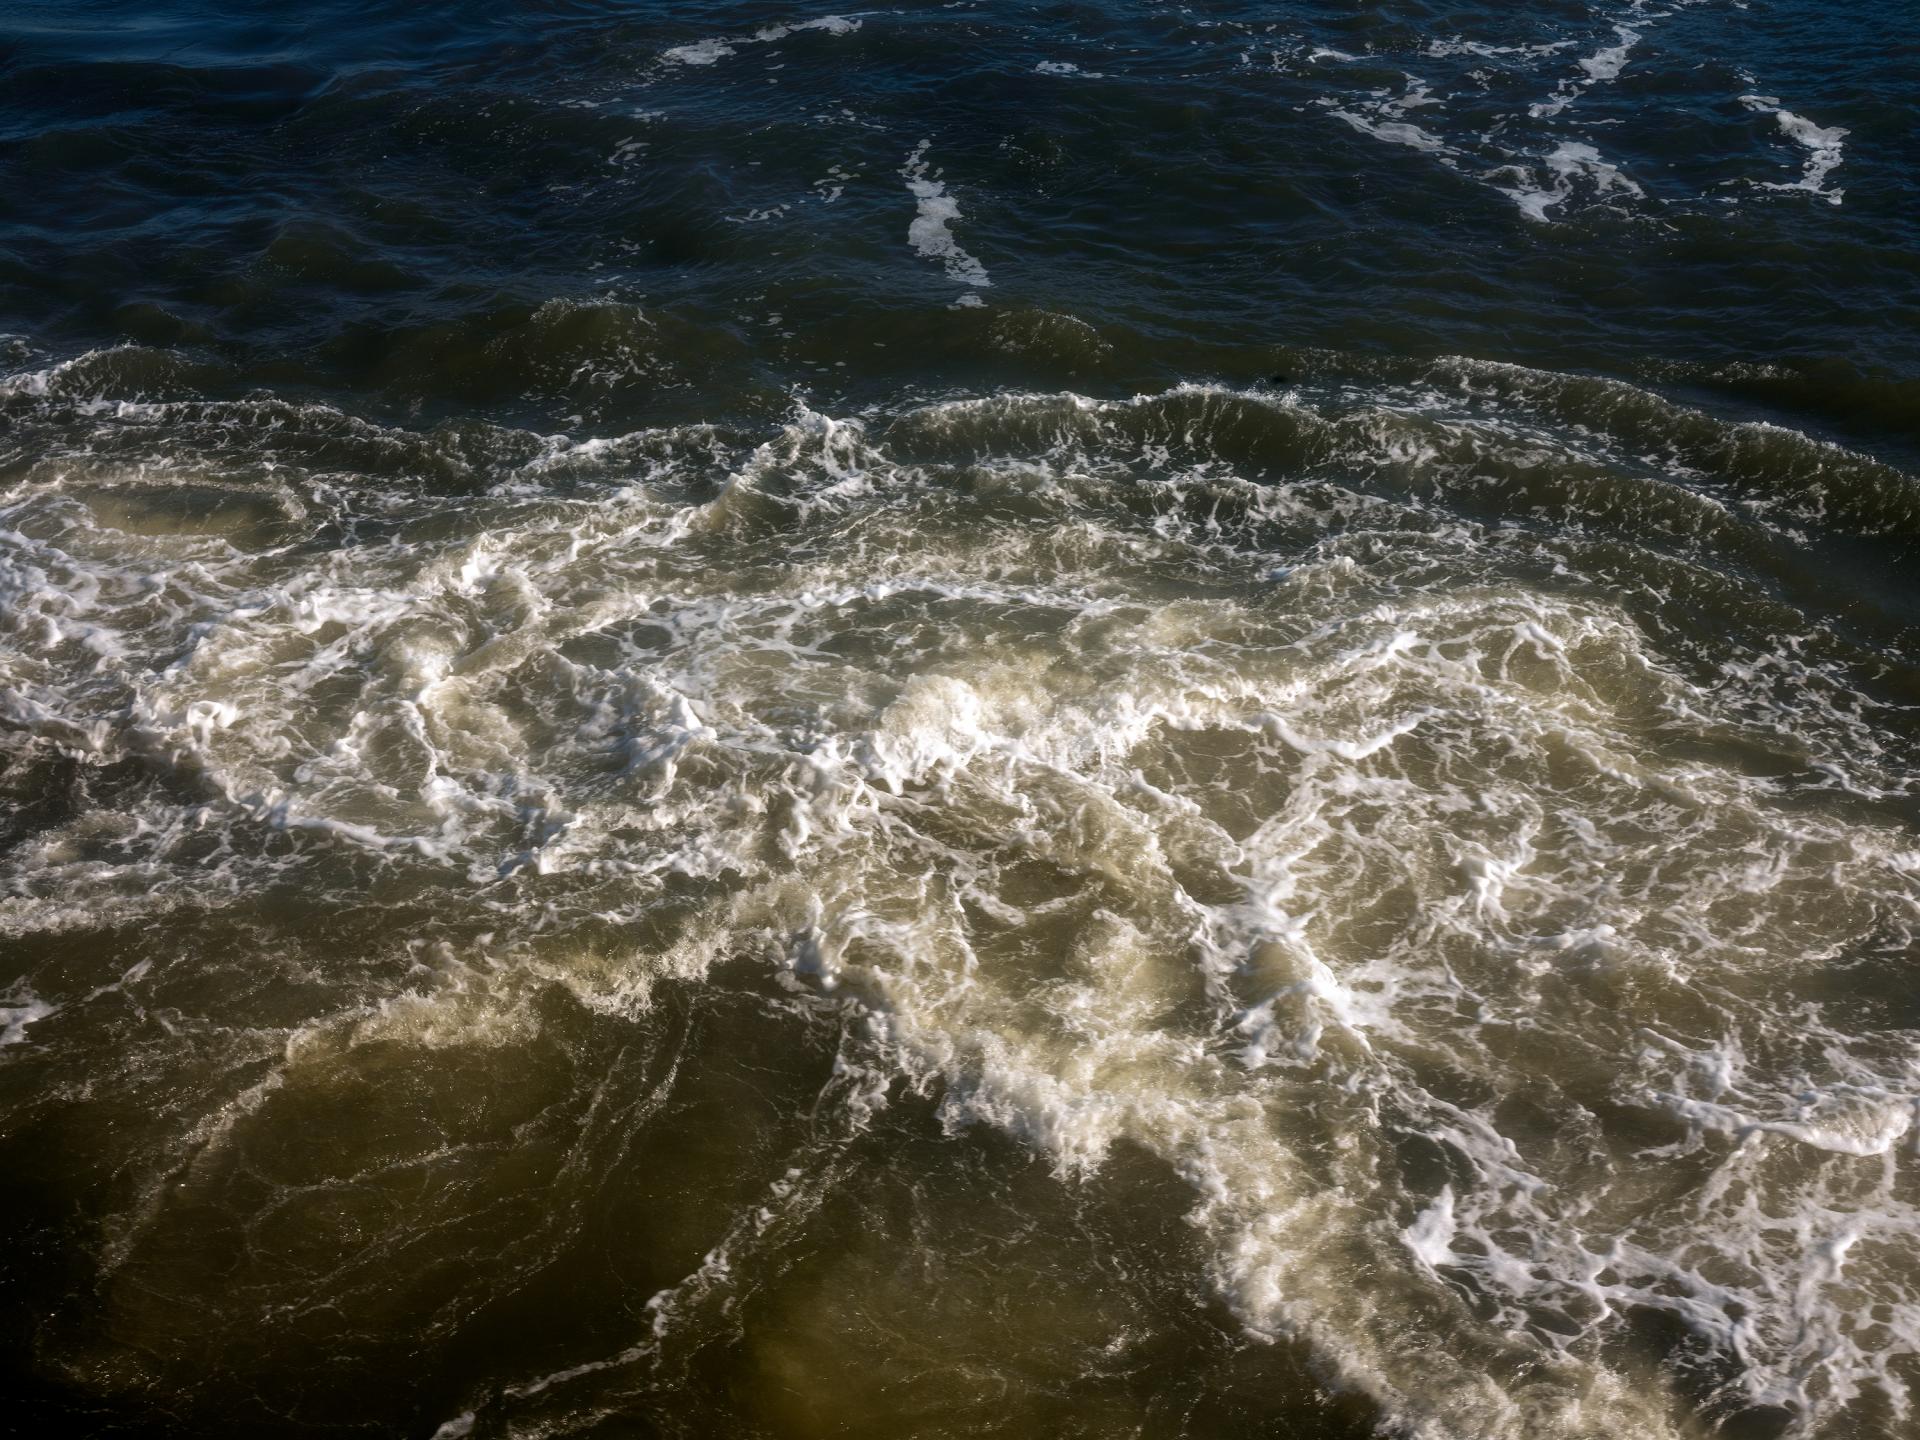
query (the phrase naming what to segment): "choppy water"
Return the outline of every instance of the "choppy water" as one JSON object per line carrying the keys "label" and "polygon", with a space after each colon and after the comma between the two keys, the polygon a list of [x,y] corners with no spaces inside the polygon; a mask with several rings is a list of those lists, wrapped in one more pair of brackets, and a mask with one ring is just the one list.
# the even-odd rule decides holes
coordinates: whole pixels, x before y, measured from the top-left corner
{"label": "choppy water", "polygon": [[1896,1437],[1920,1434],[1920,561],[1920,225],[1911,8],[1884,0],[1375,5],[931,4],[877,10],[547,2],[379,7],[15,5],[0,37],[0,1326],[13,1426],[32,1434],[505,1436]]}

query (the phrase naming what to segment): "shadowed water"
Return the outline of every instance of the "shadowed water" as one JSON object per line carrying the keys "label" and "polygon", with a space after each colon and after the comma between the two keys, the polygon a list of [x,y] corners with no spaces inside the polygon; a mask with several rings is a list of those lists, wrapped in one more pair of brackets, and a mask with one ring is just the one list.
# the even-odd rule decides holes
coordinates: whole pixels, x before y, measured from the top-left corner
{"label": "shadowed water", "polygon": [[0,26],[0,936],[0,1333],[18,1412],[49,1434],[488,1436],[1898,1437],[1912,1432],[1920,1350],[1916,928],[1920,923],[1920,449],[1911,91],[1897,6],[1644,2],[1544,6],[934,5],[840,14],[759,6],[25,7]]}

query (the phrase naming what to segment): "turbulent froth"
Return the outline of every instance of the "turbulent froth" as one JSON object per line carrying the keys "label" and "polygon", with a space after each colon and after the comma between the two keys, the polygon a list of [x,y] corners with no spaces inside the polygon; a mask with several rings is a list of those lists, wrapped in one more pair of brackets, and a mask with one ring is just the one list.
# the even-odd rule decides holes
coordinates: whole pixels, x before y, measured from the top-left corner
{"label": "turbulent froth", "polygon": [[728,1440],[1901,1440],[1920,1433],[1920,944],[1920,248],[1909,0],[1311,0],[893,6],[589,0],[13,0],[0,10],[0,1386],[20,1433],[149,1439]]}
{"label": "turbulent froth", "polygon": [[[1819,1436],[1908,1426],[1919,1335],[1911,983],[1874,988],[1911,954],[1920,907],[1908,684],[1857,631],[1808,613],[1826,563],[1795,531],[1810,504],[1848,545],[1915,534],[1913,480],[1848,451],[1713,418],[1615,383],[1453,361],[1398,371],[1363,364],[1282,390],[1188,387],[1127,399],[1008,393],[831,418],[805,408],[763,435],[695,425],[578,444],[511,432],[386,432],[315,404],[74,401],[45,373],[16,375],[0,537],[0,689],[11,805],[0,927],[39,964],[3,1009],[7,1062],[122,1129],[99,1246],[99,1316],[52,1332],[50,1363],[206,1419],[222,1366],[277,1375],[276,1326],[353,1355],[455,1335],[517,1290],[594,1264],[605,1186],[637,1144],[724,1213],[655,1201],[643,1310],[521,1350],[491,1385],[434,1395],[446,1433],[569,1433],[658,1404],[719,1346],[774,1332],[911,1371],[915,1327],[889,1328],[885,1253],[853,1242],[837,1271],[808,1236],[880,1185],[953,1189],[929,1154],[1005,1136],[1046,1158],[1052,1207],[1128,1203],[1182,1222],[1160,1259],[1178,1290],[1124,1316],[1073,1310],[1075,1249],[978,1241],[1068,1288],[1051,1319],[1083,1387],[1192,1312],[1264,1341],[1408,1433],[1486,1437],[1689,1434],[1690,1416],[1778,1415]],[[1046,1429],[1049,1379],[970,1339],[1021,1423]],[[836,1371],[819,1353],[759,1356],[801,1394]],[[368,486],[350,468],[358,451],[403,453],[413,484]],[[825,1434],[819,1393],[751,1423]],[[918,1139],[892,1115],[922,1105],[953,1140]],[[61,1058],[118,1046],[117,1073]],[[608,1061],[593,1026],[635,1036]],[[299,1149],[318,1124],[340,1153]],[[203,1323],[152,1328],[175,1305]]]}

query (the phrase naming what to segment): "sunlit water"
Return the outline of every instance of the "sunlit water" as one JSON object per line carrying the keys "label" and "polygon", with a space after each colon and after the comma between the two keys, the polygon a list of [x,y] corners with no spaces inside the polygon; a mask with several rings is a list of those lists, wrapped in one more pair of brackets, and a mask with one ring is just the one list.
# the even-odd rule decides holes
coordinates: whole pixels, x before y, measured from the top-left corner
{"label": "sunlit water", "polygon": [[835,15],[747,6],[421,7],[404,15],[43,7],[6,23],[0,386],[0,1290],[12,1399],[43,1433],[702,1436],[1896,1437],[1920,1433],[1920,984],[1919,319],[1910,97],[1886,40],[1914,24],[1897,6],[1649,3],[1558,7],[936,6]]}

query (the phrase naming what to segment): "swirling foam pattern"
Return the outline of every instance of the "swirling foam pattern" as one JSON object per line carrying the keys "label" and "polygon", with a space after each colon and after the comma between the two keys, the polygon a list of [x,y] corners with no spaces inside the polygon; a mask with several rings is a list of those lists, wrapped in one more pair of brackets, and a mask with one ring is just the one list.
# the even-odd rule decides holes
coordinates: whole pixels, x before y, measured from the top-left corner
{"label": "swirling foam pattern", "polygon": [[1920,630],[1913,176],[1895,160],[1913,102],[1862,27],[1888,8],[1639,1],[1551,7],[937,6],[847,13],[555,2],[536,6],[41,11],[8,34],[0,129],[15,207],[0,265],[0,1333],[21,1412],[65,1433],[484,1436],[1404,1436],[1432,1440],[1894,1439],[1920,1430]]}

